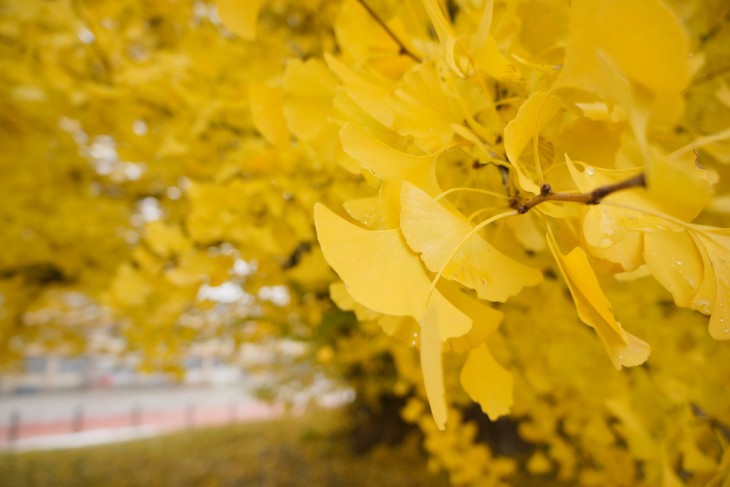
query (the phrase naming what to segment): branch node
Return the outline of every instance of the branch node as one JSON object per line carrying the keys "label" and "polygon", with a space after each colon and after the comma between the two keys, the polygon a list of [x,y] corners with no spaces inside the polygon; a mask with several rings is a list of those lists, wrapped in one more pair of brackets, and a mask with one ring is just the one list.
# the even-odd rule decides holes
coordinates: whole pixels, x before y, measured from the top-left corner
{"label": "branch node", "polygon": [[580,203],[588,205],[597,205],[606,197],[611,194],[618,191],[635,187],[646,187],[646,178],[644,173],[642,173],[623,181],[613,184],[598,187],[592,191],[584,193],[554,193],[550,185],[546,183],[540,187],[540,194],[533,197],[525,201],[521,201],[516,198],[510,199],[510,206],[517,210],[518,214],[525,214],[531,209],[540,204],[547,201],[554,201]]}

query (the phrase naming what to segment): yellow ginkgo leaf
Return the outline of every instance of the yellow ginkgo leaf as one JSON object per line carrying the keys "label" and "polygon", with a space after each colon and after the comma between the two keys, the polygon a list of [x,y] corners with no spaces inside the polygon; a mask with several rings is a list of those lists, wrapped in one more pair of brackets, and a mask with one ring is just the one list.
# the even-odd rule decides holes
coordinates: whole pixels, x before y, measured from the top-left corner
{"label": "yellow ginkgo leaf", "polygon": [[378,229],[383,220],[379,198],[377,197],[370,197],[366,198],[352,199],[343,203],[343,207],[347,211],[348,215],[366,227],[373,229]]}
{"label": "yellow ginkgo leaf", "polygon": [[[610,195],[602,204],[589,206],[583,214],[583,235],[587,243],[595,248],[608,248],[614,246],[632,232],[640,232],[645,233],[660,230],[683,231],[684,227],[665,217],[670,212],[665,206],[651,198],[651,194],[642,188],[621,191]],[[584,165],[582,172],[573,161],[566,157],[566,164],[572,179],[580,192],[590,192],[599,187],[614,184],[633,176],[634,172],[607,170]]]}
{"label": "yellow ginkgo leaf", "polygon": [[590,161],[593,166],[605,167],[610,168],[614,166],[616,154],[621,144],[621,124],[608,120],[595,120],[583,115],[563,128],[558,139],[559,154],[566,154],[575,160]]}
{"label": "yellow ginkgo leaf", "polygon": [[680,93],[689,81],[689,51],[687,38],[676,15],[661,0],[584,0],[572,4],[569,39],[564,64],[558,84],[566,84],[595,92],[602,92],[604,71],[600,64],[599,55],[607,56],[622,74],[653,92],[666,93]]}
{"label": "yellow ginkgo leaf", "polygon": [[442,360],[442,343],[439,337],[439,322],[441,318],[437,313],[437,306],[429,306],[421,322],[420,360],[425,387],[432,414],[438,428],[444,431],[448,413],[445,396]]}
{"label": "yellow ginkgo leaf", "polygon": [[151,249],[161,257],[167,257],[176,254],[182,253],[189,249],[192,245],[191,241],[185,237],[180,227],[164,223],[160,221],[152,221],[145,226],[145,240]]}
{"label": "yellow ginkgo leaf", "polygon": [[683,307],[690,307],[697,292],[698,285],[702,282],[704,265],[702,257],[690,235],[686,232],[652,232],[643,234],[644,246],[644,258],[651,273],[672,295],[676,304]]}
{"label": "yellow ginkgo leaf", "polygon": [[420,335],[421,326],[416,320],[409,316],[397,316],[383,315],[376,321],[386,334],[407,345],[414,346],[418,343]]}
{"label": "yellow ginkgo leaf", "polygon": [[460,77],[467,77],[473,72],[473,68],[465,47],[461,41],[456,36],[450,24],[445,17],[441,9],[437,0],[421,0],[430,18],[440,42],[445,63]]}
{"label": "yellow ginkgo leaf", "polygon": [[452,145],[454,136],[453,125],[462,123],[464,116],[460,107],[446,86],[442,76],[434,62],[426,62],[416,66],[404,75],[400,84],[388,101],[395,114],[393,129],[404,136],[413,136],[418,147],[425,151],[434,151]]}
{"label": "yellow ginkgo leaf", "polygon": [[325,54],[325,60],[329,68],[340,79],[341,87],[350,98],[366,113],[386,127],[391,127],[395,116],[389,104],[383,102],[389,95],[391,87],[381,79],[377,79],[373,76],[367,76],[354,70],[329,54]]}
{"label": "yellow ginkgo leaf", "polygon": [[593,257],[608,262],[616,264],[621,267],[615,270],[622,272],[630,272],[634,271],[644,263],[643,248],[643,235],[638,232],[625,232],[620,239],[608,246],[593,246],[589,243],[585,248],[586,252]]}
{"label": "yellow ginkgo leaf", "polygon": [[253,40],[256,36],[256,27],[258,14],[260,9],[263,4],[263,0],[217,0],[216,3],[219,17],[227,29],[246,40]]}
{"label": "yellow ginkgo leaf", "polygon": [[[638,2],[630,0],[586,0],[573,5],[571,9],[570,35],[563,68],[552,89],[576,88],[618,103],[628,111],[628,119],[645,163],[652,160],[646,135],[650,118],[666,121],[676,118],[677,110],[670,108],[681,106],[681,93],[689,81],[689,53],[687,39],[675,14],[660,0],[649,0]],[[645,25],[653,25],[650,30]]]}
{"label": "yellow ginkgo leaf", "polygon": [[712,195],[712,189],[718,178],[716,172],[708,169],[698,167],[695,162],[696,155],[688,153],[676,158],[654,157],[648,166],[646,174],[648,191],[666,206],[672,215],[685,221],[691,221],[696,218],[709,201]]}
{"label": "yellow ginkgo leaf", "polygon": [[304,252],[301,256],[299,262],[293,267],[286,271],[286,276],[287,280],[304,288],[311,289],[321,289],[327,287],[327,284],[332,281],[334,275],[324,259],[320,248],[315,246],[308,252]]}
{"label": "yellow ginkgo leaf", "polygon": [[495,40],[489,36],[484,43],[473,48],[472,57],[476,67],[491,77],[497,80],[509,82],[518,82],[521,78],[521,73],[514,63],[510,62],[500,51]]}
{"label": "yellow ginkgo leaf", "polygon": [[431,289],[431,283],[417,256],[408,249],[398,229],[373,231],[361,228],[344,220],[322,205],[316,204],[314,212],[317,235],[325,258],[345,284],[350,295],[362,305],[376,312],[397,316],[409,316],[418,321],[422,319],[428,306],[430,310],[441,341],[464,335],[472,326],[471,319],[452,304],[439,292]]}
{"label": "yellow ginkgo leaf", "polygon": [[440,283],[438,288],[450,302],[456,306],[472,320],[473,324],[471,330],[463,336],[449,339],[447,343],[449,350],[458,353],[465,353],[478,346],[497,330],[504,316],[502,312],[492,307],[484,301],[475,299],[459,286],[447,281]]}
{"label": "yellow ginkgo leaf", "polygon": [[329,295],[333,302],[342,310],[354,312],[359,322],[364,322],[376,320],[382,316],[380,313],[377,313],[357,303],[349,294],[346,287],[343,282],[335,282],[330,284],[329,289]]}
{"label": "yellow ginkgo leaf", "polygon": [[354,0],[342,1],[334,27],[334,31],[338,41],[338,45],[348,59],[362,60],[371,59],[379,59],[398,56],[399,52],[399,47],[387,33],[372,17],[360,3]]}
{"label": "yellow ginkgo leaf", "polygon": [[692,303],[692,308],[696,309],[705,314],[711,314],[709,326],[710,335],[714,338],[720,340],[730,339],[730,230],[698,226],[694,226],[691,234],[700,252],[704,266],[704,274]]}
{"label": "yellow ginkgo leaf", "polygon": [[226,256],[211,256],[203,252],[191,251],[181,256],[177,266],[166,269],[164,273],[165,279],[169,282],[177,286],[181,287],[197,285],[204,282],[212,286],[218,286],[230,277],[229,272],[232,263],[230,258]]}
{"label": "yellow ginkgo leaf", "polygon": [[284,94],[284,102],[283,109],[285,118],[290,131],[299,138],[303,140],[313,140],[323,133],[329,123],[329,119],[332,109],[332,102],[335,92],[335,78],[321,61],[313,59],[304,62],[298,59],[290,59],[286,66],[283,82]]}
{"label": "yellow ginkgo leaf", "polygon": [[252,83],[249,87],[249,96],[252,120],[256,128],[264,137],[268,142],[274,145],[281,146],[289,141],[289,133],[283,113],[283,94],[281,88],[268,86],[262,83]]}
{"label": "yellow ginkgo leaf", "polygon": [[595,330],[602,342],[614,366],[619,370],[623,366],[634,366],[639,365],[646,361],[651,349],[647,343],[625,331],[614,316],[609,302],[602,290],[585,253],[582,248],[576,247],[568,255],[563,255],[560,251],[553,235],[549,231],[548,236],[548,244],[565,279],[574,301],[580,319]]}
{"label": "yellow ginkgo leaf", "polygon": [[511,296],[517,294],[523,287],[535,285],[541,281],[542,276],[539,271],[516,261],[497,250],[483,238],[476,234],[467,237],[473,229],[468,219],[459,213],[449,210],[421,190],[410,184],[404,182],[401,192],[401,228],[408,244],[413,250],[419,253],[426,266],[433,272],[441,272],[444,277],[476,290],[479,297],[486,300],[504,302]]}
{"label": "yellow ginkgo leaf", "polygon": [[544,92],[536,92],[521,105],[515,118],[507,124],[504,130],[504,146],[507,157],[517,172],[519,185],[526,191],[539,194],[539,187],[531,178],[531,173],[528,173],[521,163],[520,158],[526,146],[533,138],[538,136],[541,129],[546,124],[556,115],[560,106],[560,99]]}
{"label": "yellow ginkgo leaf", "polygon": [[509,413],[513,400],[512,394],[513,386],[513,375],[494,359],[486,344],[483,344],[469,352],[465,363],[461,371],[460,380],[464,389],[474,401],[478,402],[485,413],[489,416],[491,421]]}
{"label": "yellow ginkgo leaf", "polygon": [[409,181],[431,194],[435,194],[439,192],[435,174],[435,163],[436,155],[428,155],[416,156],[399,151],[374,137],[364,129],[356,125],[347,124],[340,131],[340,138],[344,151],[359,163],[363,169],[369,172],[382,181]]}
{"label": "yellow ginkgo leaf", "polygon": [[401,183],[393,181],[385,181],[380,187],[378,196],[383,225],[386,228],[399,228],[401,208],[400,201]]}
{"label": "yellow ginkgo leaf", "polygon": [[125,306],[140,306],[154,290],[152,283],[148,280],[144,274],[127,263],[121,265],[111,285],[111,297],[115,302]]}
{"label": "yellow ginkgo leaf", "polygon": [[654,439],[651,434],[647,429],[647,425],[642,419],[637,410],[632,406],[630,398],[625,396],[606,400],[605,406],[618,421],[621,426],[620,430],[630,449],[637,458],[649,459],[658,457],[661,446]]}

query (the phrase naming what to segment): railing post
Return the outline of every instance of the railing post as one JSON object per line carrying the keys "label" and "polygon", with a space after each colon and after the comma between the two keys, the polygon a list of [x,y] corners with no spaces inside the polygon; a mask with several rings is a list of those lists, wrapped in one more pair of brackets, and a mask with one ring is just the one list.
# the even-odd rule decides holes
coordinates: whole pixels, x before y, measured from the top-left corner
{"label": "railing post", "polygon": [[75,408],[72,426],[73,433],[77,433],[82,431],[84,426],[84,414],[83,405],[80,404]]}
{"label": "railing post", "polygon": [[14,410],[10,415],[8,429],[7,438],[10,445],[14,444],[19,438],[21,419],[21,415],[18,410]]}

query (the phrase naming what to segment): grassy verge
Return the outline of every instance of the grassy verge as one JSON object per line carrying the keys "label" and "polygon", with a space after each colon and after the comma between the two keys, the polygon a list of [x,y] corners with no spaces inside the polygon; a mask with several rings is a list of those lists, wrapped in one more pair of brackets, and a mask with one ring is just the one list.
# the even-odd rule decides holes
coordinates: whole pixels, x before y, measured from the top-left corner
{"label": "grassy verge", "polygon": [[241,424],[182,432],[145,440],[72,450],[0,455],[0,486],[9,487],[52,486],[56,487],[115,486],[175,486],[340,486],[347,487],[370,486],[384,487],[397,486],[447,486],[446,478],[431,476],[426,469],[425,460],[414,447],[380,448],[361,456],[352,454],[346,437],[344,414],[328,411],[258,423]]}

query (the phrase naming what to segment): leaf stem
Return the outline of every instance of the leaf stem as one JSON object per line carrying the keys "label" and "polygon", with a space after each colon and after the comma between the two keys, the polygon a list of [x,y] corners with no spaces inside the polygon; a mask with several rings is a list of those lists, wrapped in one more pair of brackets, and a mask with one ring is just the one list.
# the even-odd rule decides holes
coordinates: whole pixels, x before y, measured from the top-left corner
{"label": "leaf stem", "polygon": [[458,192],[471,192],[485,195],[503,199],[508,199],[505,195],[495,192],[478,188],[462,187],[456,187],[445,191],[433,198],[437,201],[453,193]]}
{"label": "leaf stem", "polygon": [[615,192],[626,189],[637,187],[646,187],[646,181],[645,172],[620,182],[613,184],[601,186],[589,192],[583,193],[553,193],[550,184],[543,184],[541,188],[541,193],[523,203],[517,203],[515,208],[519,214],[525,214],[531,209],[540,204],[547,201],[555,201],[580,203],[590,205],[595,205],[600,203],[602,199]]}
{"label": "leaf stem", "polygon": [[422,60],[402,42],[390,28],[364,0],[357,0],[369,14],[391,38],[399,47],[399,53],[405,55],[406,55],[415,61],[420,63]]}
{"label": "leaf stem", "polygon": [[518,214],[518,211],[511,210],[506,212],[495,215],[473,227],[457,244],[452,250],[445,261],[440,271],[436,275],[432,281],[428,292],[427,303],[429,302],[436,287],[447,267],[457,253],[468,240],[473,236],[490,224],[501,219]]}

